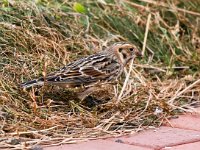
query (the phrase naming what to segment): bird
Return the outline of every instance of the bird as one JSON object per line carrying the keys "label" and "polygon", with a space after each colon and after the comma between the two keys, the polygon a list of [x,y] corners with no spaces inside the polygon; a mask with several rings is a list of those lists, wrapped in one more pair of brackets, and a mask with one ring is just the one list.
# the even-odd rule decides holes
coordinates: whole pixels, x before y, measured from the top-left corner
{"label": "bird", "polygon": [[[22,83],[21,86],[24,89],[36,86],[43,86],[44,84],[49,85],[54,85],[63,86],[67,88],[74,88],[83,87],[86,89],[104,84],[109,84],[115,81],[117,81],[123,72],[124,68],[128,63],[129,62],[136,57],[142,57],[141,53],[137,47],[133,44],[126,42],[118,42],[109,46],[103,50],[97,53],[81,58],[70,63],[58,70],[53,72],[46,75],[46,77],[42,77],[26,82]],[[91,93],[91,89],[90,92],[85,92],[87,93]],[[84,97],[83,100],[85,96],[81,96]]]}

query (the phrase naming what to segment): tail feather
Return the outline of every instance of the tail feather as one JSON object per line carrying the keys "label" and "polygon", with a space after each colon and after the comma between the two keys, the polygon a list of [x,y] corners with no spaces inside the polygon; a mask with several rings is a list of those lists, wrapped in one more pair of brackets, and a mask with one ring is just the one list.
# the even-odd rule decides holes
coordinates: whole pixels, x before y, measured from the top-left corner
{"label": "tail feather", "polygon": [[40,79],[36,79],[26,82],[22,83],[21,86],[23,88],[29,88],[35,86],[40,86],[44,85],[44,79],[42,78],[38,78]]}

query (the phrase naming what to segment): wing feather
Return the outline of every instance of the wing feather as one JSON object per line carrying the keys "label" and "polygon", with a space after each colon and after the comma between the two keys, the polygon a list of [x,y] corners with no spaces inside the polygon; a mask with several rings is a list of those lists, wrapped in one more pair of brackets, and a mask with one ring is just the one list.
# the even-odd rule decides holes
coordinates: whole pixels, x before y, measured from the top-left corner
{"label": "wing feather", "polygon": [[82,86],[87,86],[92,84],[97,83],[100,81],[106,82],[108,80],[115,78],[121,74],[121,67],[122,67],[117,61],[110,57],[106,57],[101,55],[93,55],[86,58],[81,59],[70,64],[69,64],[58,71],[54,73],[49,75],[46,79],[47,83],[54,84],[64,84],[69,85],[75,87]]}

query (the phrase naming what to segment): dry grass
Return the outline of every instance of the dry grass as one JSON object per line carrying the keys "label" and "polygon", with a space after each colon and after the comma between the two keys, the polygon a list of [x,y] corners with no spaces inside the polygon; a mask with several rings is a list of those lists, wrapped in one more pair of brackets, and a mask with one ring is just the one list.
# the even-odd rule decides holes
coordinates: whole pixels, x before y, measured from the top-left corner
{"label": "dry grass", "polygon": [[[106,1],[86,1],[82,3],[87,11],[79,13],[72,9],[75,1],[71,2],[62,0],[58,1],[5,1],[1,2],[0,17],[0,110],[0,148],[18,149],[31,148],[38,144],[49,145],[56,145],[112,136],[119,136],[123,134],[132,133],[148,128],[148,126],[159,126],[170,117],[188,111],[192,111],[194,107],[199,106],[200,96],[200,10],[197,6],[200,5],[198,1],[194,1],[186,2],[181,0],[177,0],[172,2],[166,1],[159,2],[148,0],[131,1],[123,0],[119,2],[110,0]],[[43,75],[64,65],[71,61],[86,55],[94,53],[110,44],[117,41],[127,41],[135,43],[145,53],[145,58],[139,60],[135,60],[133,65],[130,63],[130,70],[126,72],[117,85],[108,89],[104,89],[94,94],[83,101],[78,100],[73,89],[66,89],[55,87],[44,87],[41,89],[33,89],[29,91],[22,91],[19,87],[20,83]]]}

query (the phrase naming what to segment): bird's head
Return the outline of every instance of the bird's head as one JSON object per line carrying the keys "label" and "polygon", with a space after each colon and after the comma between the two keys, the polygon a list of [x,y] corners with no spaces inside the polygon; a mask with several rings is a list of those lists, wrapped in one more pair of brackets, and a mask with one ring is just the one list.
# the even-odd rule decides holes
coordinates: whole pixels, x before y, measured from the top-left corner
{"label": "bird's head", "polygon": [[123,65],[126,65],[130,60],[135,58],[136,57],[141,57],[142,55],[141,53],[135,45],[128,43],[117,43],[113,45],[112,48],[112,49],[114,53]]}

